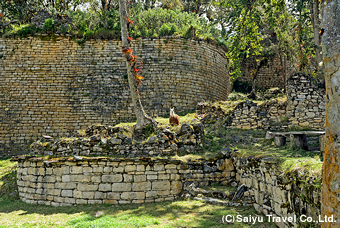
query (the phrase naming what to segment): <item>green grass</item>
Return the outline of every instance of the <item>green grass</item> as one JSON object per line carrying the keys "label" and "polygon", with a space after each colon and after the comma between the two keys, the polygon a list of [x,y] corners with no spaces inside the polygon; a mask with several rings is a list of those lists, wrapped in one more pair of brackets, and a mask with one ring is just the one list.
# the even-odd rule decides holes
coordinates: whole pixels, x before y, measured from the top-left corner
{"label": "green grass", "polygon": [[[84,205],[61,207],[57,207],[41,205],[30,205],[17,200],[4,200],[0,197],[0,227],[226,227],[226,224],[222,224],[221,220],[223,215],[231,215],[256,216],[255,210],[251,207],[235,207],[235,208],[216,205],[211,205],[200,201],[192,200],[182,200],[171,202],[166,202],[142,204],[118,205]],[[228,227],[251,227],[251,224],[234,222],[234,224],[229,224]],[[260,227],[276,227],[272,224],[267,222],[255,224]],[[96,217],[97,212],[103,212],[102,216]]]}
{"label": "green grass", "polygon": [[17,187],[16,182],[16,162],[10,162],[10,159],[0,159],[0,196],[8,198],[14,198],[18,199]]}

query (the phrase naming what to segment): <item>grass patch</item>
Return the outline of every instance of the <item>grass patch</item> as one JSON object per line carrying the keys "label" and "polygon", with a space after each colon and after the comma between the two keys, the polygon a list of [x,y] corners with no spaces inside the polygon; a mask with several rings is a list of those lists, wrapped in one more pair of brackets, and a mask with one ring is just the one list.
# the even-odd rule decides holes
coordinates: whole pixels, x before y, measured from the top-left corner
{"label": "grass patch", "polygon": [[[7,227],[170,227],[241,227],[250,227],[254,225],[247,223],[240,223],[222,224],[221,220],[223,215],[227,215],[258,216],[253,207],[227,207],[223,206],[206,204],[206,203],[194,200],[183,200],[172,202],[149,203],[145,204],[115,205],[82,205],[62,207],[56,207],[41,205],[30,205],[17,200],[4,200],[0,197],[0,226]],[[267,222],[255,224],[260,227],[275,227],[275,225]],[[104,215],[96,217],[99,211]]]}
{"label": "grass patch", "polygon": [[10,162],[10,159],[0,159],[0,193],[1,197],[18,199],[18,194],[17,185],[16,180],[17,182],[16,175],[16,162]]}

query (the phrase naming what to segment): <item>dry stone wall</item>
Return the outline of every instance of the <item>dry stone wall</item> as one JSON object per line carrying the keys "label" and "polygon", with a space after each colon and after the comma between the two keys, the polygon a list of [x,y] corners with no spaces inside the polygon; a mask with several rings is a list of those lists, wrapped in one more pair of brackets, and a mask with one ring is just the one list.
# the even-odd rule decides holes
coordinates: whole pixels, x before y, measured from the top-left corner
{"label": "dry stone wall", "polygon": [[200,115],[204,114],[205,116],[201,120],[204,124],[206,126],[213,124],[219,119],[223,119],[223,126],[226,128],[256,129],[267,130],[273,130],[286,129],[289,123],[287,121],[284,117],[286,116],[286,106],[287,102],[277,99],[273,99],[261,103],[257,103],[249,100],[243,101],[236,103],[236,107],[228,113],[225,113],[220,107],[212,106],[206,103],[199,103],[197,107],[197,113]]}
{"label": "dry stone wall", "polygon": [[326,92],[324,88],[319,88],[313,81],[313,77],[301,74],[296,74],[288,80],[287,90],[287,94],[289,94],[287,101],[287,113],[290,121],[292,125],[297,125],[301,127],[307,127],[317,129],[324,129],[325,115],[325,92]]}
{"label": "dry stone wall", "polygon": [[[69,136],[74,130],[83,129],[91,124],[100,124],[113,125],[119,122],[135,119],[131,104],[125,64],[121,51],[121,42],[117,40],[89,40],[80,46],[70,38],[59,36],[37,36],[23,39],[0,39],[0,157],[28,152],[28,146],[43,135],[49,135],[54,137]],[[149,115],[161,115],[168,114],[169,107],[175,107],[177,112],[183,112],[195,109],[197,102],[204,100],[226,100],[229,89],[229,77],[226,70],[226,63],[225,50],[215,43],[174,37],[158,39],[139,39],[132,41],[131,47],[138,56],[138,62],[142,61],[144,81],[140,91],[143,105]]]}
{"label": "dry stone wall", "polygon": [[123,134],[125,129],[122,127],[115,127],[99,125],[93,125],[85,130],[86,135],[59,139],[45,138],[31,144],[31,155],[46,156],[44,155],[57,156],[111,156],[128,157],[171,156],[178,154],[182,154],[195,151],[203,141],[204,135],[204,129],[202,124],[198,122],[191,124],[182,124],[180,130],[177,132],[173,132],[168,129],[158,129],[158,133],[155,135],[150,137],[147,141],[140,143],[133,142],[133,139]]}
{"label": "dry stone wall", "polygon": [[[270,88],[275,87],[284,88],[284,82],[285,84],[283,73],[283,65],[280,60],[279,55],[275,54],[272,58],[269,58],[268,62],[265,66],[261,67],[258,73],[256,82],[256,86],[263,88]],[[255,59],[250,59],[250,60],[243,63],[242,70],[243,76],[238,80],[249,83],[251,86],[254,72],[255,68],[256,70],[257,64],[260,62],[256,62]],[[287,78],[288,78],[291,72],[290,73],[291,68],[287,68],[286,70]]]}
{"label": "dry stone wall", "polygon": [[[300,217],[302,215],[313,218],[314,221],[319,221],[320,210],[321,206],[321,182],[320,177],[305,175],[302,170],[297,170],[284,173],[277,168],[277,162],[275,159],[267,157],[256,157],[250,156],[241,158],[236,156],[232,159],[237,171],[236,179],[239,183],[247,186],[248,191],[254,202],[254,206],[255,210],[267,216],[271,216],[272,220],[271,221],[275,221],[276,225],[281,228],[286,227],[309,227],[306,223],[302,224]],[[283,222],[281,218],[291,219],[290,223],[289,221]],[[273,217],[280,217],[280,219],[273,220]]]}
{"label": "dry stone wall", "polygon": [[279,99],[273,99],[262,102],[255,102],[248,100],[237,103],[235,107],[226,114],[219,105],[212,105],[209,103],[198,103],[196,110],[198,115],[204,115],[203,119],[201,120],[205,126],[215,122],[219,119],[223,119],[223,123],[224,127],[229,128],[255,129],[276,130],[284,130],[290,127],[303,127],[318,130],[324,130],[325,114],[325,89],[316,85],[312,77],[300,73],[296,74],[288,80],[287,89],[287,100]]}
{"label": "dry stone wall", "polygon": [[192,161],[187,163],[176,160],[143,158],[135,159],[93,158],[62,158],[47,160],[40,158],[33,158],[22,156],[14,159],[18,161],[17,170],[17,179],[19,195],[21,199],[25,202],[33,204],[42,204],[58,206],[81,204],[98,204],[102,203],[115,204],[154,202],[169,200],[173,200],[181,194],[184,185],[188,185],[194,183],[199,186],[205,186],[216,182],[224,184],[229,182],[235,175],[234,167],[230,158],[224,157],[217,159]]}

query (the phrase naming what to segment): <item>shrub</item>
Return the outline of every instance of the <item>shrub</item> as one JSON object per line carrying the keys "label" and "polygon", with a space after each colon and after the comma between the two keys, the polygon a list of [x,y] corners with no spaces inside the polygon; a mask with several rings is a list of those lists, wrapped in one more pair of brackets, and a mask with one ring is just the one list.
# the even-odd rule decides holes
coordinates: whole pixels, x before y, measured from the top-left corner
{"label": "shrub", "polygon": [[54,29],[54,22],[53,18],[49,18],[47,19],[46,19],[43,25],[44,32],[45,31],[53,31]]}
{"label": "shrub", "polygon": [[164,23],[159,30],[159,35],[162,36],[168,36],[173,35],[176,31],[177,33],[177,26],[173,23]]}

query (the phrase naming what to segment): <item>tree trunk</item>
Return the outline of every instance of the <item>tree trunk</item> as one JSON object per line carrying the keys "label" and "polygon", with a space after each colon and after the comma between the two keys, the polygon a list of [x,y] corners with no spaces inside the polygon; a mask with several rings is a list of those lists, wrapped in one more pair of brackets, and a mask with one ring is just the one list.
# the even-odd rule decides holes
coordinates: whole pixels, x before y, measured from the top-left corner
{"label": "tree trunk", "polygon": [[321,43],[320,27],[319,12],[319,0],[314,0],[312,1],[311,12],[312,12],[311,19],[313,29],[314,37],[315,50],[316,58],[316,67],[318,70],[322,70],[323,69],[322,65],[319,65],[322,61],[323,60]]}
{"label": "tree trunk", "polygon": [[[135,127],[135,130],[139,131],[141,130],[151,123],[155,123],[155,121],[151,118],[146,115],[143,108],[140,100],[139,95],[138,89],[135,83],[135,79],[130,65],[128,61],[126,59],[126,63],[128,75],[128,81],[130,89],[132,101],[133,102],[134,110],[137,119],[137,123]],[[125,49],[129,48],[128,37],[127,21],[126,0],[119,0],[120,18],[121,24],[121,28],[122,42],[124,49]]]}
{"label": "tree trunk", "polygon": [[340,162],[339,164],[340,156],[340,79],[340,35],[340,0],[330,0],[322,3],[322,20],[321,27],[325,29],[322,38],[323,57],[325,78],[326,84],[326,105],[325,136],[325,145],[323,171],[322,176],[321,209],[322,219],[325,216],[333,216],[336,222],[322,223],[321,227],[340,227],[340,212],[339,208],[340,202]]}

